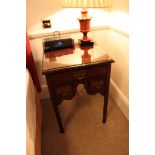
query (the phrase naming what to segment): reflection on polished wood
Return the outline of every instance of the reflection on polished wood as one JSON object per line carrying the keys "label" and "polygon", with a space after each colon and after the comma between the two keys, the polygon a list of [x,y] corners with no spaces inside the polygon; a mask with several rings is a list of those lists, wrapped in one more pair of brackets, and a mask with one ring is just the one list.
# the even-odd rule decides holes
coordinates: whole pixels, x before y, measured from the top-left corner
{"label": "reflection on polished wood", "polygon": [[66,100],[71,99],[76,95],[77,87],[79,84],[83,84],[87,92],[88,93],[92,95],[98,93],[104,95],[103,121],[104,122],[106,122],[106,118],[108,102],[109,84],[110,79],[111,65],[114,61],[114,60],[110,58],[108,54],[100,47],[96,45],[97,46],[89,46],[81,47],[75,46],[75,48],[71,48],[62,50],[48,52],[43,54],[42,71],[46,78],[47,83],[49,90],[52,102],[59,127],[61,133],[63,133],[64,129],[62,124],[61,119],[59,112],[58,107],[62,102],[63,100],[68,99]]}
{"label": "reflection on polished wood", "polygon": [[68,49],[58,50],[53,51],[49,52],[46,52],[45,57],[46,58],[50,58],[48,59],[53,58],[54,58],[58,57],[69,54],[73,54],[73,52],[74,48],[66,48]]}
{"label": "reflection on polished wood", "polygon": [[91,62],[91,53],[90,55],[88,51],[92,48],[93,48],[93,44],[92,46],[81,46],[80,49],[84,51],[83,55],[81,56],[82,60],[82,63],[87,63]]}

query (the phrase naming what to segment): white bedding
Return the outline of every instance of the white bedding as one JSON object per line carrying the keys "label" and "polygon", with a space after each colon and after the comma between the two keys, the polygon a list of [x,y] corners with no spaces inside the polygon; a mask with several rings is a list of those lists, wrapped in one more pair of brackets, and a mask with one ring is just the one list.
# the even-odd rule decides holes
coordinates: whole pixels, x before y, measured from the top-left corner
{"label": "white bedding", "polygon": [[36,127],[36,114],[35,97],[35,87],[34,87],[32,79],[30,74],[28,70],[26,70],[26,155],[35,155],[35,143]]}

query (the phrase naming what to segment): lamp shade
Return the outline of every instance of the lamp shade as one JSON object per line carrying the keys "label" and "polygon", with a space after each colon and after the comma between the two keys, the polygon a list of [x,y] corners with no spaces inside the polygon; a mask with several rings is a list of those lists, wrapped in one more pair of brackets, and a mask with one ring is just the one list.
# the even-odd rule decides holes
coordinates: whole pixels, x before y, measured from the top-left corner
{"label": "lamp shade", "polygon": [[63,3],[63,7],[72,8],[108,8],[110,7],[110,3],[109,0],[64,0]]}

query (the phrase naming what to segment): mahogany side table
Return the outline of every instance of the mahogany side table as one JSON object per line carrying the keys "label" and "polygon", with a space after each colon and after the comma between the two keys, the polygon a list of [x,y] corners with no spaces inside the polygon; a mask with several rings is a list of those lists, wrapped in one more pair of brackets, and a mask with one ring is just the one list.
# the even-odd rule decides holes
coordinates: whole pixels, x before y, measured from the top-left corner
{"label": "mahogany side table", "polygon": [[72,99],[76,94],[78,84],[83,84],[85,88],[87,93],[91,95],[98,93],[102,94],[104,96],[103,119],[103,123],[107,122],[106,121],[108,102],[109,87],[111,68],[111,64],[115,61],[110,58],[108,54],[98,45],[93,46],[88,46],[82,47],[76,46],[75,48],[71,48],[65,49],[46,52],[43,53],[42,67],[42,71],[43,75],[45,75],[52,103],[59,128],[60,132],[64,134],[64,129],[59,112],[58,107],[62,102],[63,100],[67,100]]}

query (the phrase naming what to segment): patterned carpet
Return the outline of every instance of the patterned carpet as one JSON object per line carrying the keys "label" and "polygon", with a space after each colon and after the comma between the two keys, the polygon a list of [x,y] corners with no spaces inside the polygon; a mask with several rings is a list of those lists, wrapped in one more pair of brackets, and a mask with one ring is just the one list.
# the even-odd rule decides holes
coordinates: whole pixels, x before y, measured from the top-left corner
{"label": "patterned carpet", "polygon": [[107,120],[106,125],[102,123],[103,98],[100,94],[93,95],[91,96],[84,92],[84,93],[76,95],[72,100],[65,100],[60,106],[59,104],[59,109],[61,116],[65,132],[64,134],[59,133],[58,125],[57,124],[52,105],[49,99],[41,100],[43,114],[42,131],[42,155],[129,155],[129,126],[128,122],[112,99],[113,98],[109,97],[109,104],[107,116]]}

